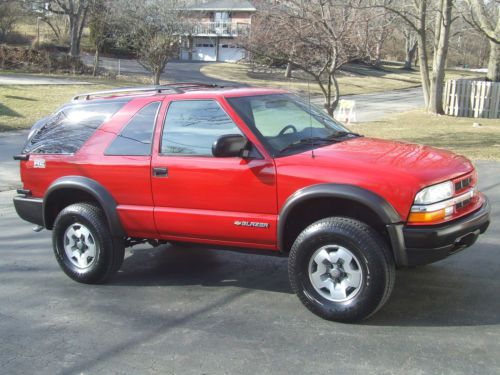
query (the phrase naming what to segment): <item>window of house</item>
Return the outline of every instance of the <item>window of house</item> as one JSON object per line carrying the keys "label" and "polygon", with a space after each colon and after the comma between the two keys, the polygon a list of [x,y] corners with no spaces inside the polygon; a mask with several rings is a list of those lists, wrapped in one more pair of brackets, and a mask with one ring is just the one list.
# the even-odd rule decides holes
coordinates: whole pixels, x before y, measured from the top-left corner
{"label": "window of house", "polygon": [[214,15],[214,21],[217,22],[229,22],[230,18],[230,13],[228,12],[215,12]]}
{"label": "window of house", "polygon": [[212,145],[220,136],[228,134],[241,134],[240,130],[215,100],[187,100],[185,101],[175,101],[170,104],[165,120],[161,145],[161,153],[169,155],[185,155],[212,156]]}
{"label": "window of house", "polygon": [[152,102],[144,107],[135,114],[122,131],[115,139],[107,149],[105,153],[107,155],[130,155],[132,156],[151,155],[151,145],[156,118],[161,102]]}

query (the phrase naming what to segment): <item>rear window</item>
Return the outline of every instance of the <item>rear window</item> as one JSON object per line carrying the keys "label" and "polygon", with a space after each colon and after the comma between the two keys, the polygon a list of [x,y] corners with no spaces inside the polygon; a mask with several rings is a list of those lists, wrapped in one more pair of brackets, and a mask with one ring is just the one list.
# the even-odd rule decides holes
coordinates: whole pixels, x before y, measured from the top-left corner
{"label": "rear window", "polygon": [[76,152],[104,122],[109,120],[117,111],[123,107],[128,100],[120,101],[104,102],[92,104],[74,104],[66,106],[59,110],[55,114],[44,119],[42,124],[36,123],[37,129],[24,147],[23,153],[51,154],[71,154]]}

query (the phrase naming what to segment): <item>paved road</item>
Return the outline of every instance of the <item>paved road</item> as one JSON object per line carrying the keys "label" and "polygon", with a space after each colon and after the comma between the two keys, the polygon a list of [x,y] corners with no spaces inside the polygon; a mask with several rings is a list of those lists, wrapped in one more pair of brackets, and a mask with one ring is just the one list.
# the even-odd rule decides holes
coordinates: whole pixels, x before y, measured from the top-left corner
{"label": "paved road", "polygon": [[[380,120],[382,118],[395,113],[416,109],[424,106],[424,100],[421,87],[368,94],[342,96],[342,99],[355,100],[355,122],[367,122]],[[212,63],[202,62],[169,62],[166,71],[162,76],[166,79],[179,82],[193,82],[214,83],[228,85],[237,85],[239,82],[217,80],[205,75],[200,71],[202,67]],[[125,59],[101,58],[101,66],[115,73],[119,71],[128,73],[139,74],[149,74],[136,60]],[[93,56],[87,55],[83,55],[82,60],[87,64],[91,65],[93,62]],[[323,99],[320,95],[311,100],[316,104],[322,107]],[[337,112],[336,117],[343,121],[345,120]]]}
{"label": "paved road", "polygon": [[[175,82],[199,82],[203,83],[230,84],[235,84],[235,82],[215,79],[207,76],[200,72],[200,69],[204,66],[211,63],[209,62],[190,62],[174,61],[168,63],[165,71],[162,75],[162,78]],[[131,59],[121,59],[102,57],[100,60],[100,66],[111,72],[118,74],[128,73],[150,75],[150,73],[135,60]],[[93,56],[85,54],[81,56],[82,61],[89,66],[93,64]]]}
{"label": "paved road", "polygon": [[19,166],[19,162],[12,159],[13,155],[20,153],[28,134],[28,130],[22,131],[6,132],[0,133],[0,191],[15,189],[20,187]]}
{"label": "paved road", "polygon": [[500,374],[500,272],[500,177],[498,162],[479,162],[480,187],[489,194],[493,204],[493,221],[490,229],[472,248],[434,265],[398,272],[395,290],[388,304],[373,318],[361,325],[349,325],[326,322],[309,313],[291,292],[287,282],[286,259],[177,247],[140,248],[129,250],[123,268],[114,281],[107,285],[87,286],[74,283],[60,271],[51,252],[50,232],[32,233],[30,225],[17,218],[10,203],[13,192],[0,192],[0,373],[5,374],[237,374],[360,374]]}
{"label": "paved road", "polygon": [[[421,87],[412,88],[375,93],[343,96],[342,99],[351,100],[355,101],[355,122],[371,122],[380,120],[385,117],[398,113],[412,110],[424,107],[424,99]],[[322,99],[318,98],[314,100],[318,105],[322,105]],[[336,111],[335,118],[345,121]]]}

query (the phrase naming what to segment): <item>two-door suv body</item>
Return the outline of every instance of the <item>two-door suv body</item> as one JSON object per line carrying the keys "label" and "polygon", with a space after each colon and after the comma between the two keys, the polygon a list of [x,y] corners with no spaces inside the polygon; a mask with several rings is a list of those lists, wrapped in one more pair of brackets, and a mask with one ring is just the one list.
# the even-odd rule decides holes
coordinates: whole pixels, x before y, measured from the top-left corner
{"label": "two-door suv body", "polygon": [[64,272],[74,280],[86,283],[104,282],[119,269],[123,260],[125,247],[144,242],[155,245],[166,242],[203,244],[225,249],[250,249],[264,253],[289,256],[289,275],[291,286],[305,306],[323,318],[340,321],[357,321],[374,313],[385,303],[391,293],[395,278],[395,268],[434,262],[471,245],[488,228],[490,207],[484,195],[477,191],[477,174],[472,164],[463,157],[425,146],[366,138],[350,132],[319,109],[283,90],[252,88],[227,88],[198,84],[177,84],[145,88],[123,89],[80,95],[54,113],[35,124],[20,156],[23,187],[13,202],[21,218],[53,231],[53,245],[56,258]]}

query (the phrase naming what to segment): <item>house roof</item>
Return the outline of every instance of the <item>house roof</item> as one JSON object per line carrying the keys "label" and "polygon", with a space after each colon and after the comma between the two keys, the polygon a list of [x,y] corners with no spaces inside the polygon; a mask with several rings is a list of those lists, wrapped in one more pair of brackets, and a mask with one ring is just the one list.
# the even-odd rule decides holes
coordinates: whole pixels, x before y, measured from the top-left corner
{"label": "house roof", "polygon": [[191,10],[200,11],[247,11],[254,12],[257,10],[250,1],[242,0],[197,0],[189,2],[188,8]]}

